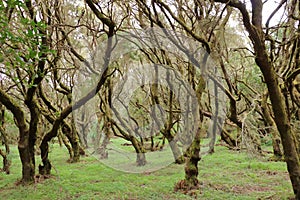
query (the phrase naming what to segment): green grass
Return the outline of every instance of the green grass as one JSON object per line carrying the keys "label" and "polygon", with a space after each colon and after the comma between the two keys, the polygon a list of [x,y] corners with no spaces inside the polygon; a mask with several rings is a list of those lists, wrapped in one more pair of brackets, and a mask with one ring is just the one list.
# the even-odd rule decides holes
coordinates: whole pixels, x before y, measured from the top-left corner
{"label": "green grass", "polygon": [[[49,179],[27,186],[16,186],[15,183],[21,176],[21,167],[16,148],[12,148],[11,158],[13,163],[10,176],[0,172],[0,199],[91,199],[136,199],[140,200],[155,199],[193,199],[180,193],[173,192],[174,183],[184,178],[184,166],[172,164],[160,170],[149,173],[134,174],[118,171],[108,167],[97,160],[93,156],[83,157],[80,163],[67,164],[68,154],[66,149],[57,145],[52,145],[51,148],[50,158],[53,164],[53,177]],[[263,157],[259,158],[235,151],[230,151],[221,146],[217,146],[214,155],[205,155],[199,163],[201,189],[196,198],[200,199],[287,199],[293,196],[292,189],[286,169],[285,163],[281,162],[267,162],[267,157]],[[37,164],[41,163],[39,157],[37,157]]]}

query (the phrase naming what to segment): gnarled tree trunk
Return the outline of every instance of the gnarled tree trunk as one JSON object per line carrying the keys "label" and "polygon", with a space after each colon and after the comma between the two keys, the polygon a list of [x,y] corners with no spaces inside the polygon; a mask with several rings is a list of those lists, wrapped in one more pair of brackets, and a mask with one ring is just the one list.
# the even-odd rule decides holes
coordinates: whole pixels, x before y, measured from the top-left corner
{"label": "gnarled tree trunk", "polygon": [[25,117],[24,113],[20,106],[15,102],[0,88],[0,101],[6,108],[12,112],[16,120],[16,125],[18,126],[19,132],[19,137],[18,148],[22,165],[22,177],[21,182],[25,183],[30,182],[34,181],[35,169],[34,153],[33,154],[30,152],[34,152],[34,147],[29,142],[30,134],[29,136],[30,131],[27,124],[26,125]]}
{"label": "gnarled tree trunk", "polygon": [[237,8],[241,12],[243,19],[243,23],[248,33],[253,45],[255,54],[255,62],[259,67],[262,73],[269,92],[271,103],[275,118],[274,120],[276,124],[278,130],[281,137],[284,153],[285,159],[296,199],[300,199],[300,168],[299,157],[297,153],[296,143],[294,134],[292,130],[283,94],[280,89],[277,75],[274,67],[274,63],[272,63],[267,51],[265,43],[265,36],[263,32],[262,23],[262,9],[263,5],[262,0],[251,0],[252,8],[252,20],[251,20],[245,4],[240,1],[216,0],[214,1],[219,2],[225,3],[230,6]]}

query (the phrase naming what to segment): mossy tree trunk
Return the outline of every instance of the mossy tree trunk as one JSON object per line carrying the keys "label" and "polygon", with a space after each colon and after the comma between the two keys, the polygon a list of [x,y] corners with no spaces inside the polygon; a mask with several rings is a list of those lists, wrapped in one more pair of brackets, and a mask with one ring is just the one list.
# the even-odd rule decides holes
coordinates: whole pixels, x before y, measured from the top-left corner
{"label": "mossy tree trunk", "polygon": [[5,110],[4,106],[3,106],[0,101],[0,130],[1,140],[0,140],[5,147],[5,152],[3,152],[0,148],[0,154],[3,158],[3,171],[5,171],[7,175],[8,174],[10,173],[10,168],[11,162],[9,158],[10,150],[9,143],[7,135],[5,128]]}
{"label": "mossy tree trunk", "polygon": [[63,134],[61,130],[58,132],[58,137],[65,146],[67,149],[70,157],[69,158],[70,161],[73,160],[73,153],[72,148],[66,136]]}
{"label": "mossy tree trunk", "polygon": [[[202,93],[204,92],[206,85],[203,76],[199,76],[199,82],[197,88],[194,81],[194,77],[195,73],[194,74],[192,70],[191,75],[191,80],[193,87],[196,91],[196,97],[187,97],[188,99],[191,98],[191,107],[193,118],[192,123],[188,122],[192,127],[190,131],[195,132],[191,134],[194,136],[191,144],[188,148],[186,152],[185,175],[185,179],[178,182],[175,186],[175,191],[180,191],[185,194],[194,195],[193,191],[199,189],[198,170],[198,163],[201,159],[200,154],[200,145],[201,131],[203,118],[203,114],[200,109],[200,104],[202,97]],[[203,63],[207,62],[204,59]]]}
{"label": "mossy tree trunk", "polygon": [[135,150],[137,155],[136,160],[137,167],[138,166],[142,166],[146,165],[146,159],[145,152],[146,152],[142,144],[133,136],[132,137],[131,135],[130,140]]}
{"label": "mossy tree trunk", "polygon": [[31,182],[34,180],[35,170],[34,153],[33,156],[31,152],[34,152],[34,146],[32,146],[29,142],[30,135],[29,134],[29,128],[25,120],[25,116],[23,111],[20,106],[9,97],[7,93],[0,88],[0,101],[6,108],[12,112],[15,118],[17,127],[18,127],[19,131],[19,137],[18,148],[21,161],[22,165],[22,177],[21,182],[26,183]]}
{"label": "mossy tree trunk", "polygon": [[267,125],[267,126],[271,127],[266,131],[272,136],[272,142],[274,158],[272,159],[279,160],[277,159],[281,160],[283,155],[283,154],[280,147],[281,141],[277,130],[278,130],[275,122],[271,116],[267,103],[268,96],[268,92],[265,92],[262,98],[261,103],[261,107],[263,115]]}
{"label": "mossy tree trunk", "polygon": [[75,162],[79,162],[80,158],[80,144],[79,137],[75,124],[73,116],[72,117],[72,121],[71,132],[69,133],[71,137],[70,136],[70,140],[73,152],[73,158],[72,162],[77,163]]}
{"label": "mossy tree trunk", "polygon": [[189,189],[198,188],[198,182],[199,184],[198,177],[198,163],[200,160],[200,128],[198,128],[198,129],[196,132],[195,137],[190,147],[188,148],[187,153],[188,157],[186,162],[185,171],[185,180],[186,184]]}
{"label": "mossy tree trunk", "polygon": [[269,54],[268,56],[267,49],[265,43],[266,39],[263,31],[262,22],[262,12],[263,4],[262,0],[251,0],[252,8],[252,18],[251,20],[245,4],[239,1],[216,0],[216,2],[220,2],[225,3],[230,6],[237,8],[240,12],[242,16],[244,26],[249,34],[249,38],[251,39],[254,49],[255,55],[255,62],[259,67],[263,75],[265,82],[267,86],[274,116],[274,120],[275,122],[281,138],[284,152],[285,159],[296,199],[300,199],[300,167],[299,158],[296,145],[295,136],[292,130],[291,126],[288,111],[284,99],[285,99],[279,85],[278,77],[275,70],[274,64],[271,60]]}

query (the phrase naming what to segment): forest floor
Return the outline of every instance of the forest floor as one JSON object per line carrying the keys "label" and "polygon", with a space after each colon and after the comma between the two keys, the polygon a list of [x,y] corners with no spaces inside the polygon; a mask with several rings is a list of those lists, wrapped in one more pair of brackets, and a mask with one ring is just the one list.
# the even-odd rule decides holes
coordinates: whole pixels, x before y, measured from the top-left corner
{"label": "forest floor", "polygon": [[[35,184],[27,186],[16,185],[17,180],[21,177],[21,165],[18,157],[17,148],[12,148],[11,158],[12,160],[11,175],[6,175],[0,172],[0,199],[6,200],[13,199],[41,199],[45,200],[64,199],[97,199],[101,200],[116,199],[141,200],[155,199],[159,200],[164,199],[194,199],[188,196],[174,192],[174,186],[176,182],[184,178],[184,165],[171,164],[163,169],[149,173],[132,174],[115,170],[106,166],[92,156],[88,156],[82,157],[80,163],[67,163],[68,156],[67,149],[56,144],[52,144],[50,156],[53,166],[52,170],[53,174],[50,178],[45,180],[37,179]],[[201,188],[197,195],[196,199],[240,199],[244,200],[251,199],[288,199],[293,196],[292,189],[286,167],[285,162],[271,162],[267,161],[271,154],[259,157],[243,152],[229,150],[223,146],[217,146],[214,154],[204,156],[199,163],[199,179],[201,184]],[[40,164],[39,158],[37,158],[37,165]]]}

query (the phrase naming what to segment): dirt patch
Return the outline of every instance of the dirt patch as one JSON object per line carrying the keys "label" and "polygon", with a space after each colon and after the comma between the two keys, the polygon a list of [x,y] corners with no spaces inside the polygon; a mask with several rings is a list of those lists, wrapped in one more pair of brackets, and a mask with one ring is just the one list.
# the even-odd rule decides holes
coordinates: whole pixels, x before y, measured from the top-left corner
{"label": "dirt patch", "polygon": [[92,180],[88,182],[92,184],[95,183],[104,182],[101,180]]}
{"label": "dirt patch", "polygon": [[228,186],[220,184],[213,184],[209,183],[208,185],[209,187],[219,191],[228,192],[238,194],[249,194],[255,192],[261,192],[270,191],[273,189],[270,187],[255,185],[249,185],[251,184],[245,185],[240,185]]}
{"label": "dirt patch", "polygon": [[266,174],[270,176],[277,175],[279,173],[276,171],[272,171],[269,170],[265,171]]}
{"label": "dirt patch", "polygon": [[246,177],[245,172],[238,171],[236,172],[232,172],[232,174],[231,172],[232,176],[240,177],[244,177],[245,175]]}
{"label": "dirt patch", "polygon": [[260,172],[261,175],[275,176],[279,176],[284,178],[285,180],[289,180],[289,176],[288,172],[283,172],[273,171],[268,170]]}
{"label": "dirt patch", "polygon": [[272,188],[270,187],[255,185],[244,185],[242,186],[236,185],[231,188],[231,192],[238,194],[247,194],[255,192],[264,192],[272,190]]}
{"label": "dirt patch", "polygon": [[209,187],[214,189],[214,190],[226,192],[230,192],[230,188],[228,186],[220,184],[213,184],[209,183],[208,185]]}
{"label": "dirt patch", "polygon": [[258,172],[258,176],[263,177],[265,177],[265,179],[274,180],[268,184],[275,186],[281,184],[285,181],[290,181],[290,178],[288,172],[273,171],[269,170],[264,170],[266,171],[262,171]]}

